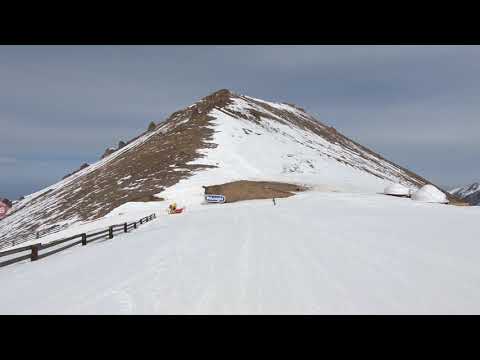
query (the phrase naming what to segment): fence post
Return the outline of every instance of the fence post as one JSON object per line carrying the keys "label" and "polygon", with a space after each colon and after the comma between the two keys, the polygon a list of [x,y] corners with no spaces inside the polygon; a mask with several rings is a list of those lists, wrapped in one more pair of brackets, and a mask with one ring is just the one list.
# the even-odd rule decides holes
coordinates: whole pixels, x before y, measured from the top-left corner
{"label": "fence post", "polygon": [[87,241],[85,240],[87,240],[86,233],[83,233],[82,236],[82,243],[81,241],[82,246],[83,246],[87,245]]}
{"label": "fence post", "polygon": [[113,226],[110,226],[109,229],[109,233],[108,238],[111,239],[113,238]]}
{"label": "fence post", "polygon": [[137,222],[134,222],[134,229],[138,228],[137,227]]}
{"label": "fence post", "polygon": [[39,244],[35,245],[32,245],[31,250],[31,255],[30,259],[31,261],[35,261],[38,260],[38,256]]}
{"label": "fence post", "polygon": [[126,221],[124,224],[124,232],[127,233],[127,226],[128,226]]}
{"label": "fence post", "polygon": [[140,219],[140,224],[142,224],[143,219]]}

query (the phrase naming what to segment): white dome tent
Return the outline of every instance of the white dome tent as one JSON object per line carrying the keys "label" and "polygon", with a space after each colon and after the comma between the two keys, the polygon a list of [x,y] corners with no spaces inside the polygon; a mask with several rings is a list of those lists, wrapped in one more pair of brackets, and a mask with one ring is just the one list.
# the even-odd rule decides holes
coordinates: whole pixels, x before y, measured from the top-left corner
{"label": "white dome tent", "polygon": [[396,183],[388,186],[384,189],[384,194],[387,195],[401,197],[410,197],[411,193],[410,189],[400,184]]}
{"label": "white dome tent", "polygon": [[446,195],[441,191],[434,186],[429,184],[425,185],[417,191],[412,194],[411,199],[417,201],[421,202],[446,204],[450,202],[449,201]]}

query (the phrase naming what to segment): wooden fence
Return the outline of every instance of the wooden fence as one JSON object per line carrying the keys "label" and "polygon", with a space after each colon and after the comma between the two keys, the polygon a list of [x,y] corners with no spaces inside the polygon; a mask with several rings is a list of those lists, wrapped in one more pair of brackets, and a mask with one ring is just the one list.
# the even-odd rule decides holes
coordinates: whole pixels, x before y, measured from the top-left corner
{"label": "wooden fence", "polygon": [[[20,254],[20,256],[14,257],[0,262],[0,267],[6,266],[11,264],[30,259],[32,262],[46,257],[80,244],[84,246],[91,242],[101,239],[113,239],[116,233],[126,233],[133,229],[136,229],[140,225],[150,221],[156,218],[156,214],[152,214],[131,223],[124,223],[110,226],[106,229],[89,234],[85,233],[78,234],[70,237],[53,241],[46,244],[39,243],[10,250],[2,251],[0,253],[0,260],[5,257],[11,257],[11,255]],[[60,245],[62,245],[60,248],[54,248]],[[43,250],[52,249],[45,252]]]}
{"label": "wooden fence", "polygon": [[6,238],[0,238],[0,251],[5,248],[11,247],[31,240],[38,239],[51,234],[62,231],[68,227],[68,225],[55,225],[44,230],[40,230],[25,237],[20,238],[16,237]]}

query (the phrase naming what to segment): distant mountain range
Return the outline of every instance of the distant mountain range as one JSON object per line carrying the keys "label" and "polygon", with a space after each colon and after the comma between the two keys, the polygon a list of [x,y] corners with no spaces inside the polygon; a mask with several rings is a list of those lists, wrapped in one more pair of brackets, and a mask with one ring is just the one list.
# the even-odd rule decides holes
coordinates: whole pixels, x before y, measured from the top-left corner
{"label": "distant mountain range", "polygon": [[478,183],[474,183],[472,184],[467,186],[456,188],[452,190],[449,191],[449,193],[460,198],[465,201],[474,206],[480,205],[480,184]]}

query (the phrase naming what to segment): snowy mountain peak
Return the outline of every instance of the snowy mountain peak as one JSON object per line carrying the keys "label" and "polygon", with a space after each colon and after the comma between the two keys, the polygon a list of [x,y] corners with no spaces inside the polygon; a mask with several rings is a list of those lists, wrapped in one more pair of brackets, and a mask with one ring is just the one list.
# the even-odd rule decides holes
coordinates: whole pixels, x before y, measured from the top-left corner
{"label": "snowy mountain peak", "polygon": [[272,102],[238,94],[226,89],[221,89],[170,115],[164,122],[141,134],[99,161],[44,189],[28,196],[16,203],[9,215],[0,222],[0,245],[12,237],[21,238],[39,229],[44,229],[57,224],[70,224],[81,221],[87,221],[103,217],[125,203],[158,196],[168,200],[173,199],[195,207],[203,200],[203,186],[238,180],[264,180],[306,184],[312,187],[340,191],[377,193],[382,191],[388,184],[399,183],[415,190],[429,181],[391,162],[369,149],[344,136],[333,128],[320,122],[296,105]]}
{"label": "snowy mountain peak", "polygon": [[473,184],[451,190],[450,193],[451,194],[467,202],[471,205],[479,205],[480,203],[480,184],[477,182],[473,183]]}

